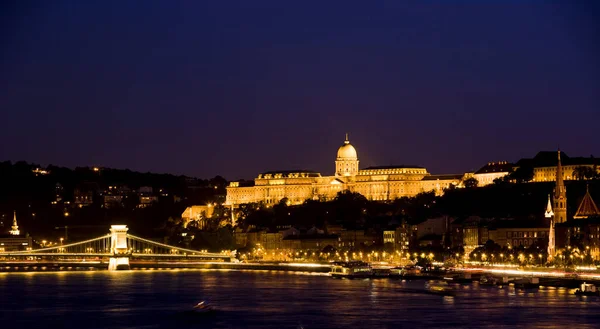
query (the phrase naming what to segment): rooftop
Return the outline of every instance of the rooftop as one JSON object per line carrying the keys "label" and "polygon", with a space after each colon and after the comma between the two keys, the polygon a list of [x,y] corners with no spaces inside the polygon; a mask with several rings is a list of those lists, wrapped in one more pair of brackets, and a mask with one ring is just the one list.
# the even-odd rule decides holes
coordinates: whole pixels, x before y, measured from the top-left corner
{"label": "rooftop", "polygon": [[[521,166],[542,167],[551,167],[556,166],[558,162],[557,151],[539,151],[534,158],[524,158],[519,160],[515,165],[519,167]],[[560,153],[561,161],[562,165],[586,165],[600,164],[599,159],[592,157],[570,157],[565,153],[561,151]]]}
{"label": "rooftop", "polygon": [[490,229],[499,229],[503,228],[507,229],[516,228],[549,228],[549,224],[548,220],[542,219],[519,218],[521,219],[507,219],[494,221],[490,226]]}
{"label": "rooftop", "polygon": [[321,177],[321,174],[318,172],[310,170],[296,169],[298,170],[283,170],[269,171],[261,173],[257,176],[260,178],[264,177],[266,175],[280,175],[283,177],[291,177],[297,175],[302,175],[305,177]]}
{"label": "rooftop", "polygon": [[585,195],[581,202],[575,215],[574,216],[575,219],[600,216],[600,212],[589,192],[589,187],[588,187]]}
{"label": "rooftop", "polygon": [[463,175],[464,174],[443,174],[441,175],[430,175],[423,177],[422,181],[423,180],[450,180],[455,179],[459,180],[462,179]]}
{"label": "rooftop", "polygon": [[476,174],[493,173],[504,172],[508,172],[512,171],[513,165],[514,164],[504,161],[500,161],[502,162],[491,162],[485,165],[474,173]]}
{"label": "rooftop", "polygon": [[393,169],[401,169],[412,168],[423,169],[425,168],[421,166],[411,165],[390,165],[386,166],[373,166],[362,169],[360,170],[374,170]]}
{"label": "rooftop", "polygon": [[282,239],[285,240],[310,240],[331,239],[338,239],[338,235],[332,234],[303,234],[299,235],[290,235]]}

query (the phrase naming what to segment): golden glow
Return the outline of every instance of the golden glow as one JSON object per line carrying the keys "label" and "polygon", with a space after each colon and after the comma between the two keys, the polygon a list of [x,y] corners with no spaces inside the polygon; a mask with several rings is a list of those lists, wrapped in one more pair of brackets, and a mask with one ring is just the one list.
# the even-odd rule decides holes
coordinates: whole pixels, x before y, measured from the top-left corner
{"label": "golden glow", "polygon": [[333,200],[340,191],[347,190],[359,193],[371,200],[381,201],[392,200],[403,197],[411,197],[423,192],[434,191],[436,195],[441,195],[446,188],[460,185],[462,175],[435,177],[429,174],[425,168],[411,167],[392,167],[360,169],[356,150],[347,139],[338,150],[335,162],[335,171],[333,176],[322,176],[318,173],[310,172],[272,172],[260,174],[255,178],[253,186],[240,186],[240,182],[231,182],[227,188],[226,200],[225,205],[230,206],[252,203],[263,203],[267,207],[279,203],[282,199],[287,198],[291,205],[301,204],[307,200]]}

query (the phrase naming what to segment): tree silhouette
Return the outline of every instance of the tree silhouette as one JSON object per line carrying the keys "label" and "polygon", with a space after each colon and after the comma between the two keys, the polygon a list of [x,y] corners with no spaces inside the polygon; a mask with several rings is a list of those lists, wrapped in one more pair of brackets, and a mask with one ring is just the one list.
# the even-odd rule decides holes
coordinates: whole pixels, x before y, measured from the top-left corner
{"label": "tree silhouette", "polygon": [[477,187],[479,182],[478,181],[476,178],[473,177],[466,179],[463,183],[465,187],[466,188],[475,188]]}
{"label": "tree silhouette", "polygon": [[578,180],[595,179],[599,176],[598,175],[597,171],[594,167],[584,166],[578,166],[574,168],[573,173],[573,177]]}
{"label": "tree silhouette", "polygon": [[522,166],[518,168],[513,172],[509,174],[509,179],[514,181],[518,183],[528,182],[532,180],[534,176],[534,170],[532,166]]}

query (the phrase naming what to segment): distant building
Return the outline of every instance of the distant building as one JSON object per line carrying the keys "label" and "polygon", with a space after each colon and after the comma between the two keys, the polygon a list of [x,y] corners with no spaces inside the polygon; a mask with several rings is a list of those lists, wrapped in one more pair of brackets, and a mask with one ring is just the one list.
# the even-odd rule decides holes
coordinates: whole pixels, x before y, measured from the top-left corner
{"label": "distant building", "polygon": [[124,199],[128,197],[131,192],[130,188],[126,186],[109,186],[107,190],[101,191],[100,194],[103,199],[103,206],[106,208],[113,208],[122,207]]}
{"label": "distant building", "polygon": [[370,245],[372,242],[372,237],[366,234],[364,230],[343,230],[339,232],[338,239],[338,247],[343,250],[357,250],[366,245]]}
{"label": "distant building", "polygon": [[158,202],[158,196],[154,195],[153,192],[153,188],[148,186],[143,186],[138,189],[137,194],[139,198],[139,201],[138,208],[145,208],[150,206]]}
{"label": "distant building", "polygon": [[12,251],[27,250],[32,247],[32,238],[28,235],[22,235],[17,222],[16,210],[13,215],[13,220],[11,228],[8,235],[4,234],[0,236],[0,252],[7,252]]}
{"label": "distant building", "polygon": [[413,196],[419,193],[433,191],[440,196],[447,187],[459,184],[464,175],[431,175],[424,167],[407,165],[370,167],[360,170],[356,149],[350,143],[346,135],[346,140],[338,149],[335,164],[335,172],[333,176],[323,176],[318,172],[303,170],[272,171],[259,174],[253,183],[241,182],[231,182],[227,189],[226,204],[236,206],[241,204],[261,202],[268,205],[273,205],[285,198],[293,205],[302,203],[307,200],[333,200],[339,192],[346,190],[359,193],[371,200],[392,200],[406,196]]}
{"label": "distant building", "polygon": [[416,225],[417,229],[416,228],[417,234],[417,239],[420,239],[425,236],[430,235],[435,235],[442,236],[446,234],[449,228],[450,220],[446,215],[441,217],[433,218],[428,219],[425,221]]}
{"label": "distant building", "polygon": [[[525,158],[518,161],[514,167],[515,170],[520,167],[532,167],[534,174],[532,182],[537,182],[556,181],[558,160],[555,151],[541,151],[533,158]],[[600,160],[592,157],[570,157],[563,152],[559,152],[559,157],[561,160],[561,176],[563,180],[575,180],[574,172],[577,167],[587,167],[595,170],[600,173]]]}
{"label": "distant building", "polygon": [[104,207],[108,209],[113,208],[117,208],[122,206],[123,196],[119,195],[114,195],[110,194],[112,195],[104,195],[103,198],[103,203]]}
{"label": "distant building", "polygon": [[32,240],[31,236],[27,235],[14,235],[10,234],[8,235],[0,235],[0,252],[19,251],[23,250],[27,250],[32,247]]}
{"label": "distant building", "polygon": [[[297,235],[288,236],[282,240],[288,243],[285,249],[294,249],[307,250],[315,252],[319,252],[328,247],[335,248],[338,242],[338,235],[320,234],[308,234],[296,236]],[[294,245],[293,242],[299,242],[299,245]]]}
{"label": "distant building", "polygon": [[433,246],[437,247],[442,246],[443,240],[443,236],[441,235],[433,234],[429,234],[419,238],[419,246]]}
{"label": "distant building", "polygon": [[37,176],[42,175],[46,175],[50,173],[49,171],[42,168],[36,168],[31,171]]}
{"label": "distant building", "polygon": [[545,248],[547,244],[550,225],[547,220],[529,220],[514,220],[500,220],[495,222],[489,230],[489,239],[494,241],[497,244],[504,247],[523,247],[527,248],[535,244]]}
{"label": "distant building", "polygon": [[60,203],[63,199],[64,190],[63,186],[59,183],[56,183],[55,186],[55,203]]}
{"label": "distant building", "polygon": [[[589,251],[590,256],[595,260],[600,260],[600,217],[594,217],[574,219],[566,223],[569,240],[570,239],[578,241],[585,250]],[[571,245],[571,243],[567,243],[567,245]]]}
{"label": "distant building", "polygon": [[513,168],[513,164],[505,161],[501,161],[499,162],[491,162],[487,164],[474,173],[473,176],[478,182],[478,186],[480,187],[488,185],[493,184],[495,179],[501,178],[507,175],[511,172]]}
{"label": "distant building", "polygon": [[93,203],[93,191],[76,188],[74,191],[74,202],[76,206],[80,208],[94,204]]}
{"label": "distant building", "polygon": [[404,251],[408,251],[410,247],[411,235],[412,232],[411,227],[406,221],[402,221],[396,229],[395,234],[395,251],[403,252]]}
{"label": "distant building", "polygon": [[151,196],[140,196],[139,199],[140,204],[139,202],[138,208],[145,208],[150,206],[156,203],[158,203],[158,198],[159,197],[150,195]]}
{"label": "distant building", "polygon": [[394,230],[387,230],[383,231],[383,240],[384,244],[395,244],[396,240],[396,231]]}
{"label": "distant building", "polygon": [[197,221],[199,229],[205,229],[208,223],[207,220],[213,216],[215,207],[211,204],[206,205],[196,205],[188,207],[184,210],[181,216],[185,227],[192,221]]}
{"label": "distant building", "polygon": [[472,251],[486,243],[489,239],[488,220],[482,218],[477,216],[472,216],[467,218],[462,221],[462,229],[463,247],[465,251],[465,255],[469,255]]}

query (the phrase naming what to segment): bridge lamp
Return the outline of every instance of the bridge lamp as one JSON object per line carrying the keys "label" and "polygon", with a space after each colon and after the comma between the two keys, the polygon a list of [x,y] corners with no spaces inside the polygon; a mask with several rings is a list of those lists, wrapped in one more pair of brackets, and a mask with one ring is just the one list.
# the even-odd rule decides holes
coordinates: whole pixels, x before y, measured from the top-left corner
{"label": "bridge lamp", "polygon": [[60,240],[61,245],[62,245],[64,238],[61,237]]}

